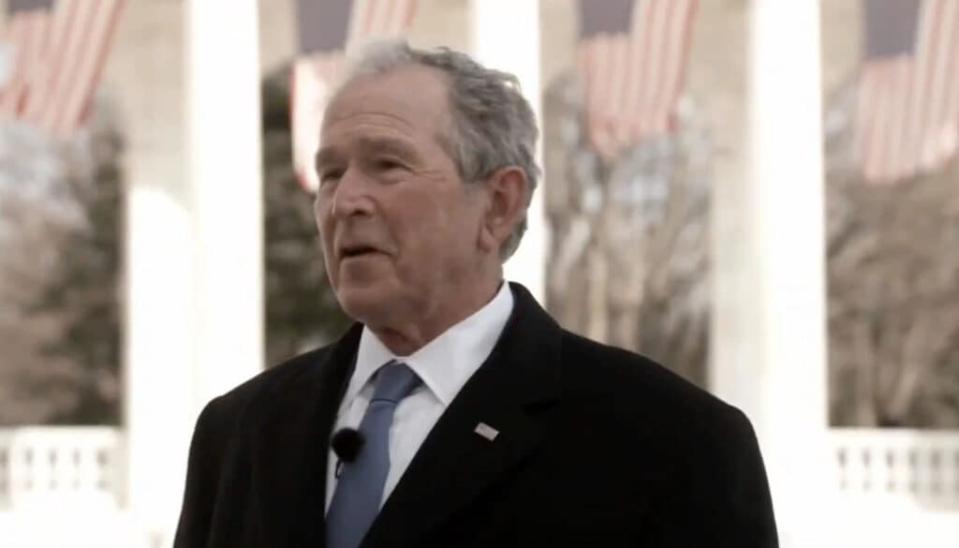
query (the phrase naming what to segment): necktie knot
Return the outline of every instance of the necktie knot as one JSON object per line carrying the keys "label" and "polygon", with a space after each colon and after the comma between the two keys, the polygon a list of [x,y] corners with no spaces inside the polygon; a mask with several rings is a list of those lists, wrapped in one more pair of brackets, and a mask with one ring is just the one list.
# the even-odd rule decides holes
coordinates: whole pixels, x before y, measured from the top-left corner
{"label": "necktie knot", "polygon": [[384,401],[397,404],[404,398],[419,384],[420,380],[416,373],[404,363],[394,360],[381,367],[376,376],[376,385],[371,402]]}

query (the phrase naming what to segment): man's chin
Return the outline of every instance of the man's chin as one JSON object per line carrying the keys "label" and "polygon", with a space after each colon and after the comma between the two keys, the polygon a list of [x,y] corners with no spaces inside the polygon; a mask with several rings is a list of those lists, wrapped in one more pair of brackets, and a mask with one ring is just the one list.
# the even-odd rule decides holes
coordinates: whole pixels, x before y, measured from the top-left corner
{"label": "man's chin", "polygon": [[389,306],[388,304],[391,300],[384,289],[377,287],[340,287],[335,293],[343,311],[351,318],[362,323],[377,323],[378,319],[388,314]]}

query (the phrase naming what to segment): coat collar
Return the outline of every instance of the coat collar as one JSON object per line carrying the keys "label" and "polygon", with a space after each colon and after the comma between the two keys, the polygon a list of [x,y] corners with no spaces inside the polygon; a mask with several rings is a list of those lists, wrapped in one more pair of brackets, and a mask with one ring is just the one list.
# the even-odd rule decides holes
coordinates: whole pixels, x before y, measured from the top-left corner
{"label": "coat collar", "polygon": [[312,352],[294,359],[294,373],[263,391],[259,405],[251,405],[249,411],[254,414],[251,449],[253,494],[260,536],[276,546],[323,546],[325,535],[324,527],[326,475],[329,444],[339,402],[342,397],[353,366],[362,326],[355,325],[325,352]]}
{"label": "coat collar", "polygon": [[[363,546],[413,546],[480,495],[495,479],[507,473],[537,447],[543,436],[543,426],[537,414],[560,395],[559,361],[560,329],[523,286],[511,283],[515,304],[510,320],[491,354],[445,411],[427,437],[370,529]],[[476,431],[486,425],[497,432],[494,440]]]}

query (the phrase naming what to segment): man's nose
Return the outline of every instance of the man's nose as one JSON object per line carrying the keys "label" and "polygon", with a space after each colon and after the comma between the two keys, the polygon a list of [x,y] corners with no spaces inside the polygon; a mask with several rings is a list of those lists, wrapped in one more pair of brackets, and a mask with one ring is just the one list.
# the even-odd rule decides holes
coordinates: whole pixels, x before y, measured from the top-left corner
{"label": "man's nose", "polygon": [[359,215],[367,215],[373,212],[373,203],[369,192],[370,188],[369,182],[357,168],[350,167],[343,174],[337,184],[332,197],[331,211],[334,216],[344,218]]}

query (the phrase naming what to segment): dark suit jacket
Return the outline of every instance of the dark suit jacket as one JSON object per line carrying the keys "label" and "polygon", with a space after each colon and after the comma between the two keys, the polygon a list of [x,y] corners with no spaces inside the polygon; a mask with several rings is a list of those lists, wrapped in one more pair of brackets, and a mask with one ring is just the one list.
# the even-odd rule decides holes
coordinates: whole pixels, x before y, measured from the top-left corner
{"label": "dark suit jacket", "polygon": [[[522,287],[514,284],[515,308],[495,349],[436,423],[369,531],[363,547],[695,547],[766,548],[778,545],[764,465],[749,420],[740,412],[644,357],[593,342],[561,329]],[[356,353],[361,326],[356,325],[337,343],[289,360],[210,402],[199,416],[191,446],[185,496],[175,543],[176,548],[324,547],[324,503],[328,445],[337,408]],[[493,442],[473,432],[480,421],[500,431]]]}

